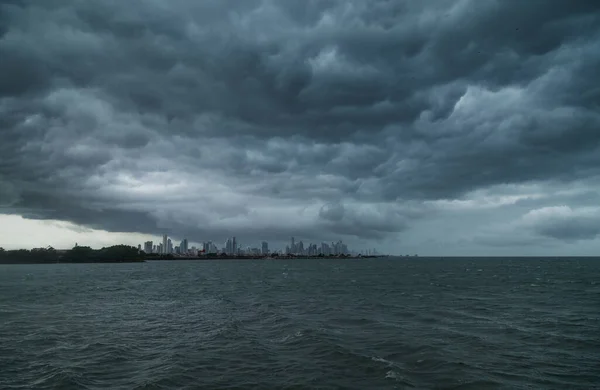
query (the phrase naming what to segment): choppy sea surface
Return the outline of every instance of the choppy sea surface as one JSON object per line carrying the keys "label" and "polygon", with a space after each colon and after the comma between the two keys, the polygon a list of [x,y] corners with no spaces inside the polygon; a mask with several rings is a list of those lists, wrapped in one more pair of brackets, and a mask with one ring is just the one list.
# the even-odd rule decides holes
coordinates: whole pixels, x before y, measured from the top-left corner
{"label": "choppy sea surface", "polygon": [[0,389],[330,389],[581,389],[600,388],[600,259],[460,259],[393,258],[361,260],[172,261],[125,264],[0,265]]}

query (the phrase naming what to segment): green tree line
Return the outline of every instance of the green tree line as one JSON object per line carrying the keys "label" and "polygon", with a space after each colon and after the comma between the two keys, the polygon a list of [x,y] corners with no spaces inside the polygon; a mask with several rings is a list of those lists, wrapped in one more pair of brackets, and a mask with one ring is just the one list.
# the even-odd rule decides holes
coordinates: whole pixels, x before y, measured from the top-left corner
{"label": "green tree line", "polygon": [[116,245],[97,250],[83,246],[77,246],[67,251],[58,251],[52,247],[42,248],[37,248],[29,250],[22,249],[16,250],[6,250],[0,247],[0,263],[82,263],[105,262],[129,262],[144,261],[145,257],[144,253],[139,251],[135,247],[124,245]]}

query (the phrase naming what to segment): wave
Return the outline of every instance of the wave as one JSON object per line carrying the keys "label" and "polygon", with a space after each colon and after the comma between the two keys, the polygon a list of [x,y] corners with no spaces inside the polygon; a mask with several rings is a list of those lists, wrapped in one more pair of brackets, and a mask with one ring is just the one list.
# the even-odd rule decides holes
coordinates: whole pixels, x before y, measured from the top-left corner
{"label": "wave", "polygon": [[42,269],[12,267],[9,274],[0,270],[0,287],[18,279],[0,294],[0,389],[30,388],[141,389],[215,388],[426,388],[470,389],[487,388],[555,388],[588,389],[600,382],[597,368],[600,364],[597,314],[599,286],[589,282],[600,279],[600,263],[584,263],[580,270],[562,263],[557,271],[550,262],[525,264],[486,260],[480,267],[476,261],[455,259],[450,262],[405,261],[326,262],[255,262],[195,263],[168,263],[125,264],[116,272],[101,267],[87,268],[85,273],[63,264]]}

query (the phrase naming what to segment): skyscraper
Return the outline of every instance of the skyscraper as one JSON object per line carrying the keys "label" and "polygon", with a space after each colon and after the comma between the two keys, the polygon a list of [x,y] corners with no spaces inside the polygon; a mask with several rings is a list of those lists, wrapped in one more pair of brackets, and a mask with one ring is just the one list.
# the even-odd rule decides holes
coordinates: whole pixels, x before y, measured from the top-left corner
{"label": "skyscraper", "polygon": [[235,235],[232,239],[232,252],[235,256],[238,252],[238,248],[236,240],[236,239]]}
{"label": "skyscraper", "polygon": [[167,242],[167,248],[166,253],[169,254],[173,253],[173,247],[171,239],[168,239]]}
{"label": "skyscraper", "polygon": [[225,253],[229,255],[231,255],[233,252],[233,244],[231,238],[228,238],[225,244]]}
{"label": "skyscraper", "polygon": [[188,252],[188,240],[184,238],[181,242],[179,247],[182,254],[184,254]]}
{"label": "skyscraper", "polygon": [[264,241],[262,243],[261,251],[262,255],[267,255],[269,253],[268,242]]}
{"label": "skyscraper", "polygon": [[164,236],[163,234],[162,250],[161,254],[166,254],[167,246],[167,242],[168,238],[166,234]]}
{"label": "skyscraper", "polygon": [[152,253],[153,251],[153,242],[151,241],[146,241],[144,244],[144,252],[148,253]]}

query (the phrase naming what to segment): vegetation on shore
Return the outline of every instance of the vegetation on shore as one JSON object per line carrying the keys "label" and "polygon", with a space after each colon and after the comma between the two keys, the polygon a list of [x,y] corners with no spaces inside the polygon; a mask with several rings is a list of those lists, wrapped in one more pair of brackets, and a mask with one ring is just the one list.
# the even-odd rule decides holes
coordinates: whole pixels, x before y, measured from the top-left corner
{"label": "vegetation on shore", "polygon": [[93,263],[132,262],[143,262],[145,259],[145,255],[139,252],[137,248],[125,245],[118,245],[107,247],[97,250],[83,246],[78,246],[66,251],[59,251],[51,247],[45,248],[37,248],[30,250],[21,249],[19,250],[5,250],[0,247],[0,263]]}

